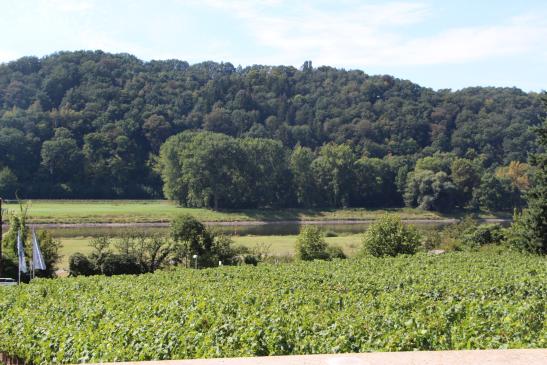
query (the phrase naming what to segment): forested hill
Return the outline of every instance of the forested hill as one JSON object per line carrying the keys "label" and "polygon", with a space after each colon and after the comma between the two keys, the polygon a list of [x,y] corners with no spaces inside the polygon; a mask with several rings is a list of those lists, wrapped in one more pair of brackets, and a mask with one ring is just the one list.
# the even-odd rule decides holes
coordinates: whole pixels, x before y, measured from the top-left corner
{"label": "forested hill", "polygon": [[539,95],[514,88],[470,88],[459,91],[442,90],[437,91],[389,76],[371,76],[362,71],[321,67],[315,68],[307,61],[300,69],[282,66],[235,67],[229,63],[206,62],[193,65],[177,60],[144,62],[130,55],[83,51],[58,53],[42,58],[26,57],[0,66],[0,193],[11,196],[17,188],[21,197],[129,198],[162,196],[162,182],[153,164],[163,142],[170,136],[189,129],[201,129],[223,133],[236,137],[263,137],[281,141],[288,151],[298,144],[315,150],[327,143],[348,144],[356,156],[379,157],[403,155],[413,161],[440,151],[471,159],[481,156],[483,167],[494,168],[515,161],[526,161],[528,153],[535,149],[535,137],[530,127],[541,123],[543,113]]}

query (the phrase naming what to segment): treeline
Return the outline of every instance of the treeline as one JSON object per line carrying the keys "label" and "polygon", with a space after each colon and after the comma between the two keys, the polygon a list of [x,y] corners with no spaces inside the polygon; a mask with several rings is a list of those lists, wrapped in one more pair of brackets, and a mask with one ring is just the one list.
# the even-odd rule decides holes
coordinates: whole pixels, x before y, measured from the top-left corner
{"label": "treeline", "polygon": [[448,211],[457,208],[467,208],[500,211],[522,206],[522,195],[529,187],[527,164],[516,162],[497,168],[490,166],[483,155],[470,158],[459,157],[454,153],[437,152],[425,157],[399,156],[371,157],[361,154],[348,144],[326,144],[315,151],[309,148],[298,145],[293,149],[286,148],[280,141],[256,138],[234,138],[223,134],[210,132],[184,132],[168,139],[161,149],[157,167],[164,181],[164,195],[189,207],[232,208],[305,207],[393,207],[405,205],[429,210]]}
{"label": "treeline", "polygon": [[[493,171],[514,161],[525,162],[529,153],[537,149],[532,128],[540,123],[544,115],[538,95],[513,88],[470,88],[454,92],[447,90],[436,91],[389,76],[371,76],[361,71],[337,69],[324,66],[315,68],[307,61],[300,69],[282,66],[235,67],[229,63],[206,62],[193,65],[177,60],[144,62],[130,55],[82,51],[57,53],[43,58],[27,57],[0,65],[0,194],[11,199],[17,190],[20,196],[30,198],[145,198],[162,196],[162,181],[154,166],[161,146],[169,137],[188,130],[205,130],[243,139],[245,143],[257,143],[253,138],[274,140],[284,149],[297,151],[303,157],[328,161],[328,155],[342,149],[350,150],[357,160],[382,166],[395,164],[397,173],[404,164],[412,165],[422,158],[439,154],[472,161],[479,159],[481,168]],[[357,197],[354,192],[338,190],[324,201],[331,205],[389,205],[402,203],[401,179],[397,178],[395,184],[400,194],[383,194],[390,197],[387,201],[369,202],[374,197]],[[271,197],[255,197],[231,203],[234,198],[223,197],[225,206],[267,206],[273,201]],[[299,182],[294,193],[299,205],[325,204],[312,196],[302,196],[297,187],[306,182]],[[448,182],[439,173],[451,174],[445,167],[426,178],[437,180],[442,185]],[[288,199],[275,204],[294,204],[290,193],[275,191]],[[189,198],[193,205],[204,197],[193,196]],[[345,177],[335,185],[347,188]],[[424,174],[415,174],[416,179],[426,179]]]}

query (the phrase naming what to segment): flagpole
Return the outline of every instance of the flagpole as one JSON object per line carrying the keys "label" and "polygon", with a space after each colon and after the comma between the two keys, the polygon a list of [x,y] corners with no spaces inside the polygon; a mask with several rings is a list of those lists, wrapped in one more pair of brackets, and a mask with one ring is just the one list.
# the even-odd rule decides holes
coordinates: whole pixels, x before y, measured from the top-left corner
{"label": "flagpole", "polygon": [[32,264],[31,279],[34,279],[35,275],[35,265],[34,261],[35,253],[35,246],[34,242],[35,238],[35,232],[33,227],[32,232]]}
{"label": "flagpole", "polygon": [[20,250],[19,244],[21,231],[19,227],[17,239],[17,243],[18,253],[17,251],[18,259],[18,284],[20,284],[21,278],[21,265],[20,254],[19,250]]}

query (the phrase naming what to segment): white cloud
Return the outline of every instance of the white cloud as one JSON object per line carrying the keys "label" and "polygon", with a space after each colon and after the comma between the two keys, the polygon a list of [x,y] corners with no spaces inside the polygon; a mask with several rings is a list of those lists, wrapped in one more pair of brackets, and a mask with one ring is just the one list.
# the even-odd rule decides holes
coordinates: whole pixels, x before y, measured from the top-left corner
{"label": "white cloud", "polygon": [[[326,10],[313,1],[295,2],[285,2],[281,0],[262,2],[243,0],[228,1],[216,0],[201,0],[208,6],[226,11],[239,18],[247,27],[259,46],[271,49],[271,54],[265,57],[262,63],[279,63],[298,64],[307,59],[311,59],[318,63],[338,66],[351,65],[355,67],[389,65],[396,66],[446,64],[463,63],[522,53],[532,50],[542,50],[547,40],[547,22],[540,16],[522,16],[513,18],[505,23],[489,26],[463,27],[448,29],[425,36],[411,36],[406,34],[412,25],[425,25],[433,10],[419,2],[390,2],[373,5],[360,5],[359,1],[346,0],[339,10]],[[279,12],[281,6],[292,9],[288,14]]]}

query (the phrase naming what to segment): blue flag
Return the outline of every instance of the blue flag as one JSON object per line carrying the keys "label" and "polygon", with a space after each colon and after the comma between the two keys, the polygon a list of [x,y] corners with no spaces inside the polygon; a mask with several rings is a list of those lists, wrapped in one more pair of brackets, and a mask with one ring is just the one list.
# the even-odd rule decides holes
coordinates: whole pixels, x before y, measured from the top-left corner
{"label": "blue flag", "polygon": [[32,233],[33,235],[32,239],[33,243],[33,267],[36,271],[36,269],[41,270],[46,270],[46,266],[42,255],[36,235],[34,229]]}
{"label": "blue flag", "polygon": [[17,234],[17,244],[19,271],[25,273],[27,272],[27,267],[25,257],[24,249],[21,238],[21,234],[20,229]]}

